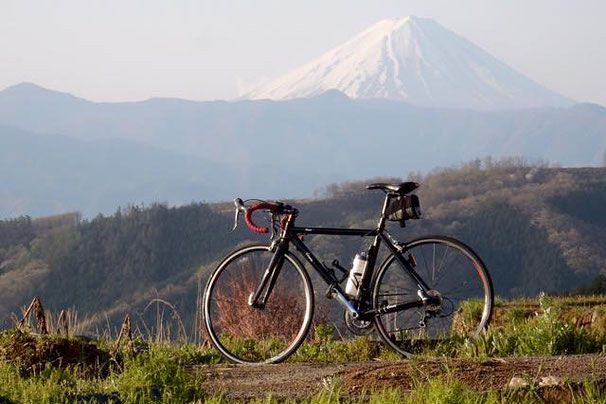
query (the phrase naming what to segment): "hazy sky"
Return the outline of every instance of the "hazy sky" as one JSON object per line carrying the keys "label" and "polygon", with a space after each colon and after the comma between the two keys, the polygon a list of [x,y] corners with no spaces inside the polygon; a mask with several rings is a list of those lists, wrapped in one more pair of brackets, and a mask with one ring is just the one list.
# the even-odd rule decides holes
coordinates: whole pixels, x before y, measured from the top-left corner
{"label": "hazy sky", "polygon": [[199,100],[226,99],[237,96],[241,90],[282,74],[314,58],[383,18],[396,18],[412,15],[431,18],[475,43],[506,63],[549,88],[577,100],[606,104],[606,1],[534,0],[488,1],[484,0],[354,1],[307,1],[155,0],[50,0],[46,1],[0,0],[0,89],[25,80],[97,101],[139,100],[154,97],[176,97]]}

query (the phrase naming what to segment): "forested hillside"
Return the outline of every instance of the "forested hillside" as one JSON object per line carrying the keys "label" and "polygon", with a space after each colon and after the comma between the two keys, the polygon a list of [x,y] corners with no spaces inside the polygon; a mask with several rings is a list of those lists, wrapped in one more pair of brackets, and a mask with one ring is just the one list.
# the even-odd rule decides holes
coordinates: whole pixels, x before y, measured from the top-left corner
{"label": "forested hillside", "polygon": [[[128,312],[145,317],[144,309],[151,299],[160,298],[172,303],[188,326],[194,321],[198,288],[219,259],[237,244],[255,237],[242,225],[232,233],[233,213],[231,203],[213,204],[196,203],[180,207],[157,205],[121,209],[111,216],[81,221],[74,215],[53,219],[33,219],[26,217],[0,222],[0,313],[4,326],[10,324],[10,316],[35,295],[39,295],[51,310],[76,307],[80,318],[92,326],[117,322]],[[606,274],[606,222],[602,211],[606,205],[606,168],[588,168],[570,169],[529,166],[516,161],[477,161],[460,168],[438,170],[424,177],[412,177],[423,183],[418,192],[424,213],[424,220],[410,221],[404,230],[393,224],[389,230],[403,239],[426,233],[441,233],[455,236],[471,246],[482,256],[492,274],[496,293],[503,296],[533,296],[542,291],[567,291],[592,280],[599,274]],[[330,185],[317,198],[290,202],[300,208],[299,223],[312,225],[373,227],[380,207],[382,193],[363,189],[369,181]],[[363,246],[363,239],[316,236],[305,240],[326,262],[338,258],[344,266],[350,266],[353,255]],[[324,288],[318,288],[317,294],[324,294]]]}

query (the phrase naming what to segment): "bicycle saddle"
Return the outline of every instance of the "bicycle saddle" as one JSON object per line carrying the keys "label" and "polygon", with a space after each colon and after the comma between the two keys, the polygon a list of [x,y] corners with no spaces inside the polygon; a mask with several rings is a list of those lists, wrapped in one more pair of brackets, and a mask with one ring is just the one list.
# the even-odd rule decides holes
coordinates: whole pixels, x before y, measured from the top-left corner
{"label": "bicycle saddle", "polygon": [[366,186],[366,189],[371,190],[376,189],[380,189],[387,193],[397,193],[401,195],[404,195],[411,192],[420,186],[420,184],[416,182],[405,182],[397,184],[379,183],[374,183]]}

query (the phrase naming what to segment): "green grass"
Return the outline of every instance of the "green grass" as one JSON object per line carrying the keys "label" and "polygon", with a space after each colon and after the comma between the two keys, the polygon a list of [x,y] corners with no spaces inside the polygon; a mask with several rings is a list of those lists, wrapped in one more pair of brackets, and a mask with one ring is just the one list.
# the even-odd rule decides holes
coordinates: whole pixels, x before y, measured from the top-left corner
{"label": "green grass", "polygon": [[40,403],[63,402],[79,398],[94,402],[113,397],[116,393],[111,378],[103,380],[99,379],[82,378],[80,373],[71,369],[53,368],[49,366],[41,371],[26,377],[22,376],[18,367],[11,364],[1,363],[0,368],[0,403],[4,397],[7,402],[26,403]]}
{"label": "green grass", "polygon": [[[9,402],[69,402],[77,399],[81,402],[115,402],[119,399],[123,403],[157,402],[188,402],[227,403],[231,401],[219,396],[206,396],[200,385],[202,381],[187,370],[188,364],[199,359],[198,352],[192,352],[190,348],[178,348],[153,346],[149,351],[124,361],[122,370],[117,369],[104,378],[83,378],[82,374],[69,368],[53,368],[49,366],[24,378],[17,366],[6,363],[0,364],[0,403],[4,399]],[[510,402],[531,403],[542,401],[541,391],[535,388],[515,390],[476,392],[447,376],[443,378],[415,380],[413,390],[408,392],[393,388],[349,398],[338,379],[328,384],[317,393],[302,402],[308,403],[450,403],[506,403]],[[569,385],[562,388],[578,403],[606,402],[606,393],[596,382],[588,381],[580,386]],[[254,401],[260,403],[277,403],[278,401],[270,396]]]}
{"label": "green grass", "polygon": [[82,363],[61,367],[49,361],[43,368],[35,367],[25,373],[21,363],[0,362],[0,402],[37,402],[47,403],[78,401],[83,402],[113,402],[119,400],[125,403],[156,402],[189,402],[204,398],[204,394],[196,375],[186,370],[188,365],[209,358],[203,353],[189,346],[179,347],[152,345],[150,349],[133,357],[125,356],[123,360],[112,362],[107,372],[96,376],[81,372]]}
{"label": "green grass", "polygon": [[189,402],[202,396],[202,392],[196,388],[196,381],[192,374],[185,369],[185,363],[180,355],[175,355],[175,350],[162,347],[152,347],[150,351],[143,353],[132,358],[127,358],[124,362],[124,369],[116,379],[116,383],[120,397],[123,401],[132,402],[158,401],[163,402]]}
{"label": "green grass", "polygon": [[503,326],[490,328],[487,332],[474,339],[461,339],[457,342],[459,346],[455,343],[453,348],[458,349],[458,355],[466,357],[519,356],[542,355],[556,355],[594,353],[604,352],[606,347],[606,329],[590,328],[579,327],[562,319],[562,308],[550,297],[543,295],[539,299],[540,311],[530,318],[525,318],[522,313],[522,309],[514,307],[509,313],[510,321]]}
{"label": "green grass", "polygon": [[[111,402],[119,400],[126,403],[151,402],[228,402],[223,397],[205,397],[200,375],[188,369],[194,365],[226,362],[214,349],[185,343],[171,344],[137,343],[138,352],[134,357],[122,351],[115,357],[111,356],[112,341],[93,342],[56,336],[41,336],[14,330],[0,332],[0,402]],[[499,323],[477,338],[467,338],[457,335],[425,350],[420,356],[478,358],[513,356],[558,355],[606,352],[606,308],[604,297],[581,298],[577,307],[572,296],[563,299],[541,296],[539,301],[501,302],[498,308],[504,310]],[[412,392],[389,389],[363,396],[367,403],[434,403],[494,403],[539,401],[540,391],[531,388],[526,390],[479,393],[470,390],[455,380],[417,380]],[[342,362],[381,359],[397,360],[401,357],[371,337],[359,337],[347,340],[336,339],[334,327],[321,324],[288,361],[312,363]],[[604,391],[597,383],[589,381],[581,386],[567,386],[569,394],[577,402],[606,402]],[[347,396],[337,380],[306,401],[310,403],[360,402]],[[242,349],[273,350],[271,342],[232,341]],[[478,314],[477,305],[472,302],[461,313],[462,320],[473,320]],[[591,313],[594,324],[584,327],[575,326],[571,319]],[[267,397],[257,402],[276,402],[273,398]],[[95,354],[104,360],[92,360]]]}
{"label": "green grass", "polygon": [[[417,353],[423,356],[438,357],[443,356],[452,357],[475,358],[548,355],[562,355],[606,352],[606,306],[599,305],[589,309],[571,306],[572,298],[559,299],[541,295],[537,301],[532,302],[536,308],[529,317],[527,309],[514,303],[500,303],[500,307],[508,307],[499,325],[493,326],[476,338],[469,338],[456,333],[449,338],[427,347],[424,351]],[[386,359],[397,359],[401,357],[383,345],[367,337],[360,337],[344,341],[336,341],[330,333],[320,332],[323,336],[304,343],[289,360],[299,362],[336,362],[368,360],[377,358]],[[481,303],[476,301],[466,302],[455,319],[455,329],[459,331],[468,331],[470,327],[465,324],[475,323],[481,314]],[[570,314],[574,310],[588,312],[593,320],[592,326],[578,327],[574,322],[577,317]],[[524,305],[531,303],[525,300]],[[580,299],[586,304],[586,299]]]}

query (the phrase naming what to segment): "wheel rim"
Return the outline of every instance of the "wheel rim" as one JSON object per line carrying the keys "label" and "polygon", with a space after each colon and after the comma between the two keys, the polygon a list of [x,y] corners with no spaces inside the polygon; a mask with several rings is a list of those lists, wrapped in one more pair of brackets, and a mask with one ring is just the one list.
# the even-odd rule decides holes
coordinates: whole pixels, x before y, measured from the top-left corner
{"label": "wheel rim", "polygon": [[212,342],[230,360],[240,363],[275,363],[283,360],[295,351],[305,337],[310,325],[313,301],[310,282],[306,273],[292,256],[287,255],[275,285],[265,307],[261,309],[251,307],[248,303],[249,296],[254,293],[273,255],[266,246],[254,246],[237,251],[222,262],[209,281],[205,295],[205,323]]}
{"label": "wheel rim", "polygon": [[[473,252],[461,243],[451,239],[429,238],[408,243],[403,256],[415,265],[415,269],[431,289],[428,294],[441,302],[431,307],[427,306],[379,316],[375,320],[379,333],[388,344],[404,355],[409,355],[422,350],[453,334],[472,336],[479,334],[488,324],[492,307],[492,289],[490,280],[482,262]],[[374,290],[374,307],[418,300],[417,287],[393,257],[382,266],[378,274]]]}

